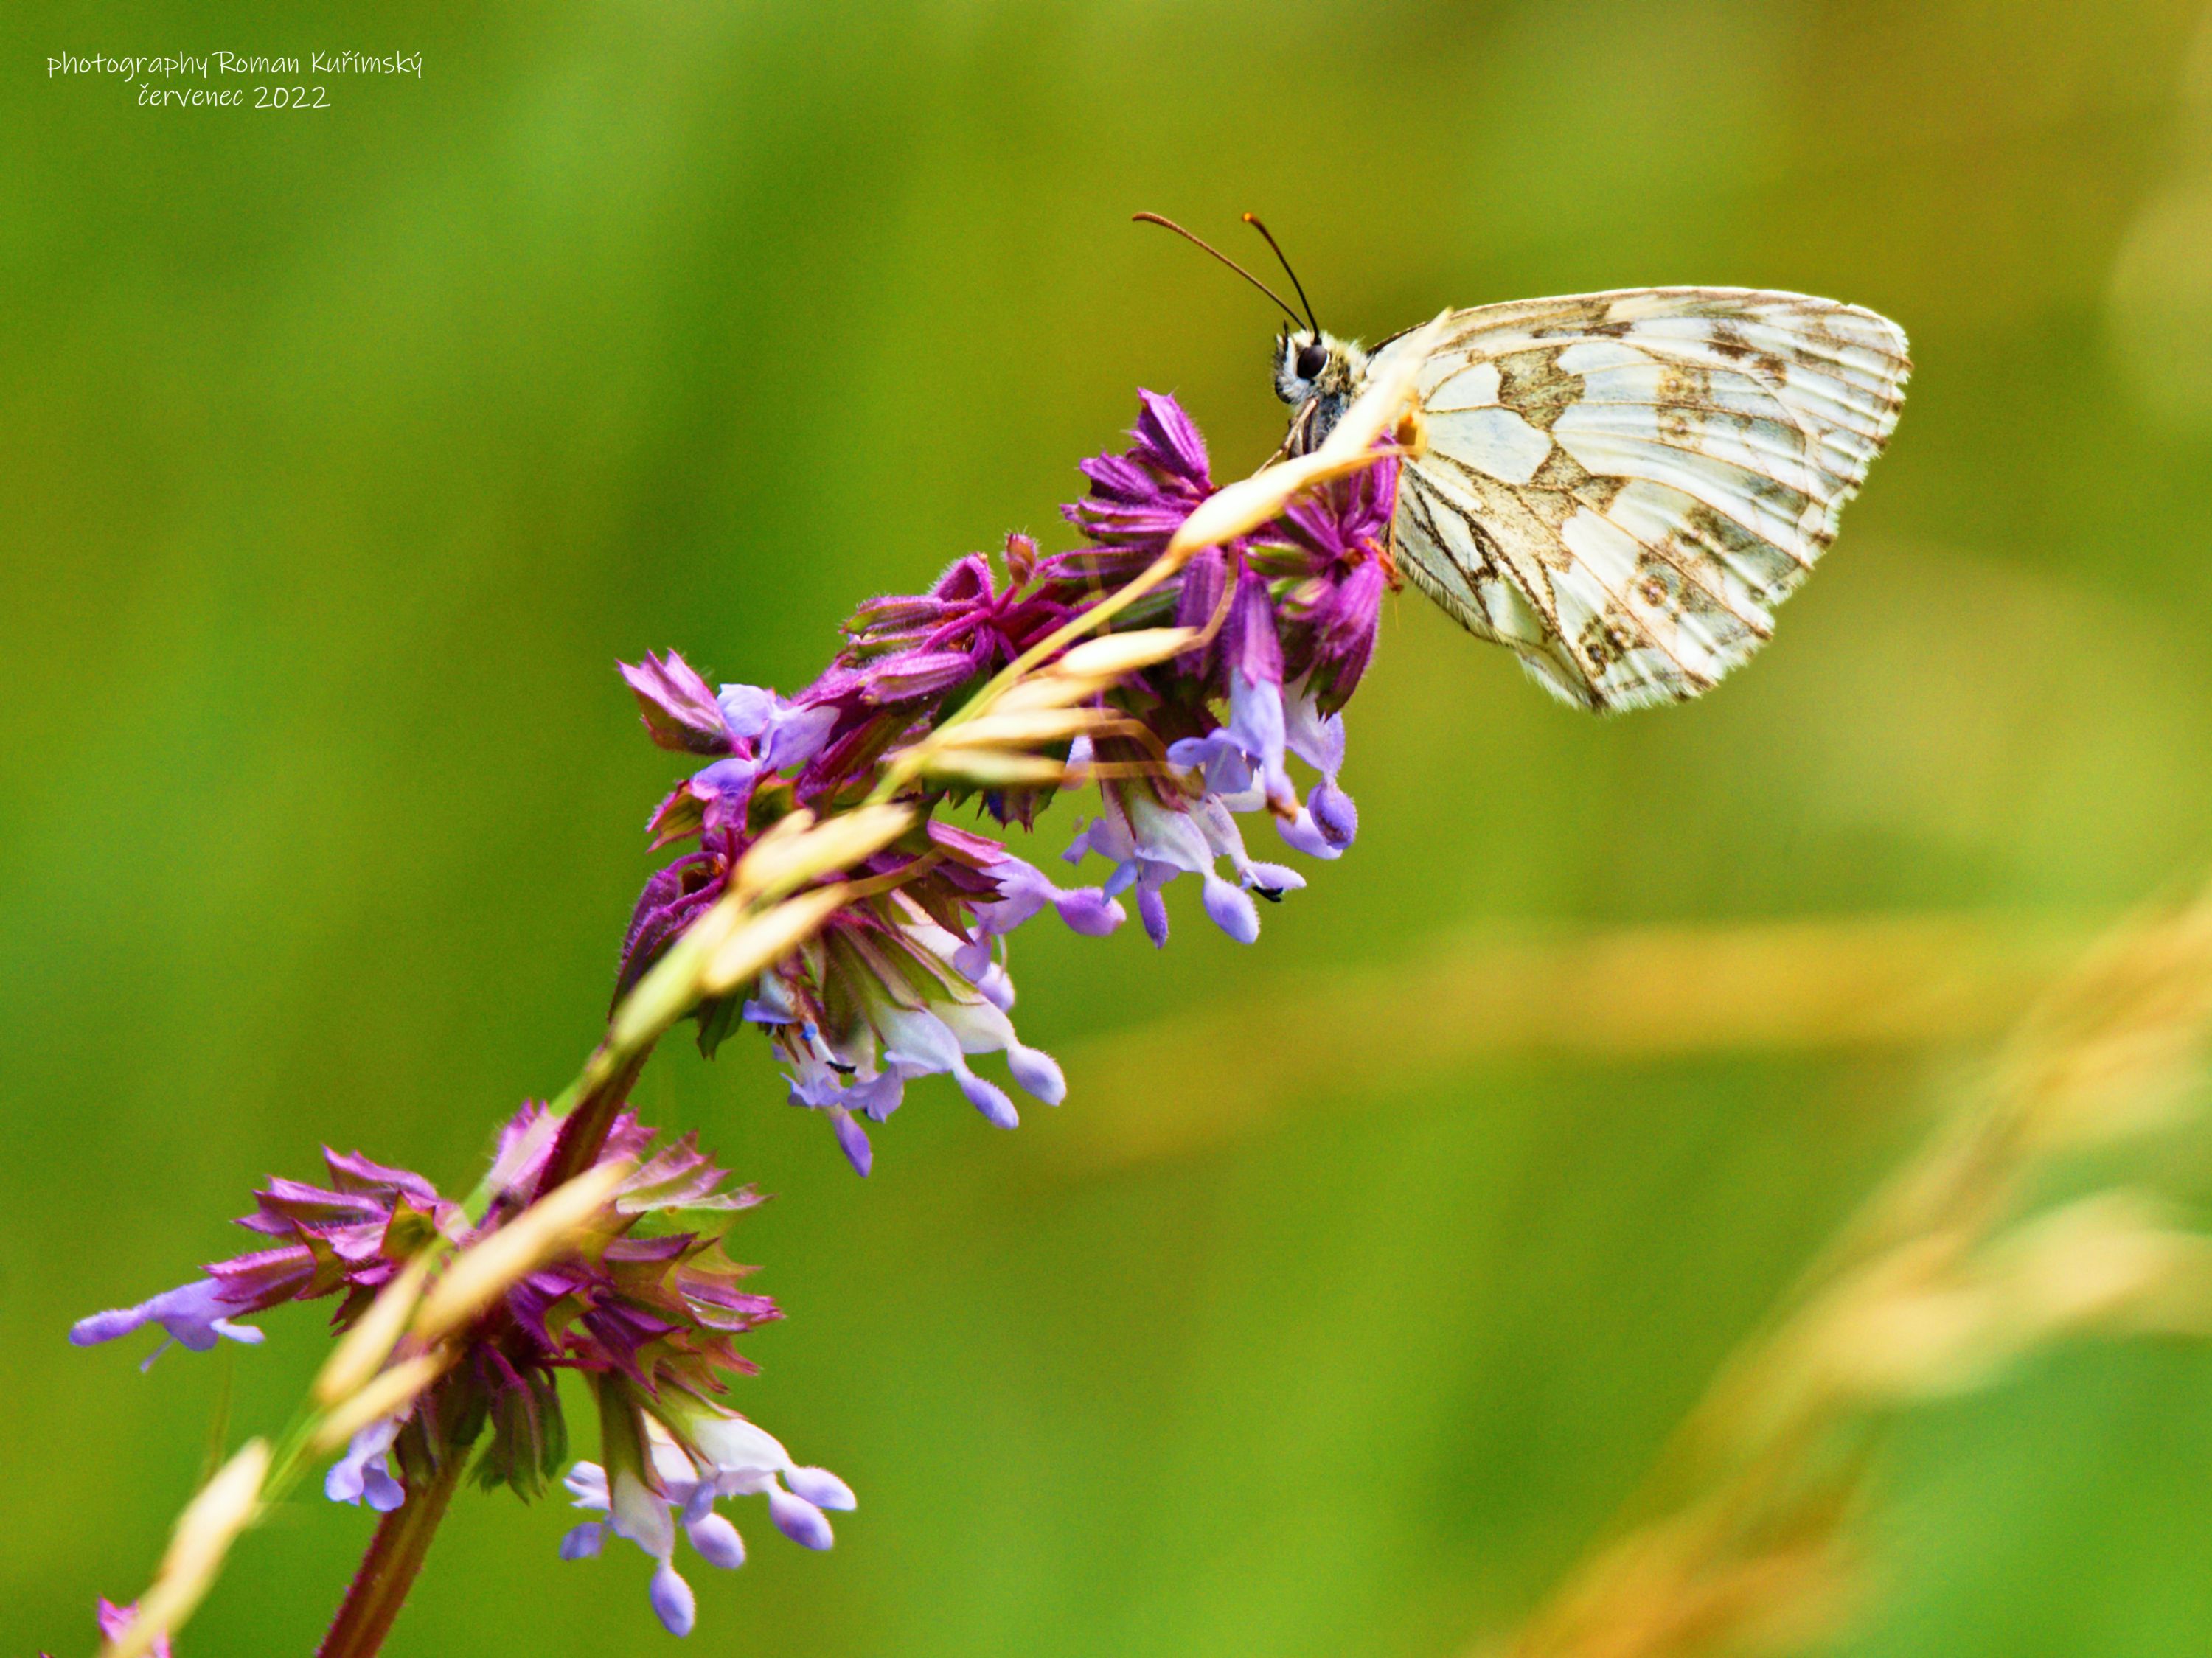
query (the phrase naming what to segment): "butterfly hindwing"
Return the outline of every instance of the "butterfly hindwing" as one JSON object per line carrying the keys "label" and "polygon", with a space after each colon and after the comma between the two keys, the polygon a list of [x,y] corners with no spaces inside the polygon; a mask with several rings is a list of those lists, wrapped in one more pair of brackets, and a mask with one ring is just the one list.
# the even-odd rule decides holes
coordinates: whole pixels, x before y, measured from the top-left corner
{"label": "butterfly hindwing", "polygon": [[[1535,677],[1568,701],[1605,711],[1697,695],[1756,650],[1771,633],[1771,609],[1800,582],[1833,537],[1838,516],[1895,425],[1909,365],[1902,331],[1871,312],[1801,295],[1728,288],[1656,288],[1516,302],[1455,313],[1419,373],[1427,452],[1404,466],[1394,529],[1398,560],[1419,585],[1471,631],[1514,647]],[[1369,366],[1378,373],[1393,346],[1385,343]]]}

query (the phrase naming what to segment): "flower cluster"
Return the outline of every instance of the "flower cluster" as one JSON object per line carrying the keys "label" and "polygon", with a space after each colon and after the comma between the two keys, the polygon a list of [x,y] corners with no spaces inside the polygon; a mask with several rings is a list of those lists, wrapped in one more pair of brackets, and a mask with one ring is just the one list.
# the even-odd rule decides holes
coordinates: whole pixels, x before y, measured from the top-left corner
{"label": "flower cluster", "polygon": [[[659,1461],[623,1463],[641,1494],[616,1510],[615,1528],[652,1548],[653,1528],[635,1517],[647,1498],[684,1505],[693,1537],[717,1564],[737,1564],[743,1551],[728,1523],[710,1524],[714,1497],[769,1491],[778,1526],[814,1547],[829,1546],[820,1507],[852,1507],[851,1492],[825,1471],[794,1469],[777,1442],[715,1402],[730,1377],[757,1368],[735,1348],[736,1336],[781,1315],[772,1301],[742,1287],[751,1269],[729,1260],[719,1241],[732,1216],[761,1200],[749,1187],[733,1190],[690,1137],[655,1150],[652,1133],[626,1111],[617,1116],[599,1161],[629,1166],[595,1227],[592,1247],[563,1252],[515,1279],[469,1329],[456,1363],[404,1410],[364,1425],[325,1479],[329,1497],[389,1512],[434,1473],[440,1459],[482,1441],[477,1479],[534,1496],[565,1461],[566,1436],[555,1378],[562,1369],[590,1375],[599,1386],[605,1442],[640,1444],[648,1434],[667,1449]],[[185,1346],[204,1351],[221,1338],[258,1342],[262,1332],[240,1321],[287,1302],[341,1296],[334,1322],[347,1327],[434,1237],[465,1248],[538,1198],[553,1144],[542,1106],[529,1104],[501,1133],[487,1220],[474,1226],[422,1175],[326,1150],[327,1187],[275,1179],[240,1224],[277,1242],[209,1266],[206,1276],[134,1307],[87,1317],[70,1333],[79,1345],[106,1341],[151,1323]],[[594,1464],[577,1464],[568,1483],[605,1479]],[[663,1575],[653,1598],[672,1628],[673,1617]]]}
{"label": "flower cluster", "polygon": [[828,1469],[795,1466],[781,1443],[749,1421],[674,1393],[648,1400],[620,1378],[606,1378],[599,1388],[606,1465],[580,1461],[565,1480],[575,1506],[607,1516],[579,1524],[562,1538],[559,1552],[570,1561],[597,1555],[609,1533],[630,1540],[657,1564],[649,1588],[650,1602],[664,1625],[679,1637],[690,1633],[696,1615],[693,1593],[672,1562],[678,1521],[695,1551],[711,1565],[734,1570],[746,1558],[742,1536],[714,1505],[722,1497],[764,1494],[772,1521],[787,1537],[809,1549],[828,1550],[835,1540],[824,1509],[851,1510],[857,1503],[849,1486]]}
{"label": "flower cluster", "polygon": [[[144,1601],[147,1642],[190,1610],[224,1547],[307,1449],[339,1455],[324,1482],[329,1497],[429,1525],[471,1455],[477,1481],[538,1495],[567,1460],[558,1373],[586,1376],[597,1402],[602,1460],[573,1465],[564,1483],[586,1518],[560,1546],[573,1560],[626,1537],[654,1562],[649,1600],[669,1631],[689,1633],[695,1600],[673,1561],[679,1531],[709,1564],[737,1566],[745,1548],[721,1501],[761,1495],[777,1528],[806,1548],[830,1546],[829,1512],[854,1506],[850,1489],[723,1405],[730,1378],[752,1370],[735,1339],[779,1313],[720,1247],[733,1214],[755,1204],[689,1138],[662,1145],[622,1102],[654,1040],[687,1015],[708,1054],[740,1025],[763,1030],[787,1071],[792,1102],[824,1114],[855,1169],[870,1171],[868,1124],[887,1120],[916,1078],[947,1074],[988,1122],[1012,1129],[1019,1117],[1008,1090],[972,1061],[995,1054],[1022,1092],[1052,1105],[1066,1092],[1059,1066],[1015,1033],[1007,938],[1048,909],[1083,936],[1113,933],[1129,896],[1156,946],[1169,938],[1168,889],[1195,875],[1206,914],[1239,942],[1257,938],[1258,907],[1304,884],[1297,871],[1250,856],[1241,820],[1264,814],[1294,852],[1327,860],[1352,845],[1358,821],[1340,783],[1343,708],[1372,658],[1381,596],[1395,580],[1387,545],[1396,463],[1356,443],[1219,489],[1198,430],[1172,399],[1146,393],[1129,450],[1085,463],[1091,492],[1066,512],[1084,544],[1054,556],[1014,535],[999,559],[961,558],[922,595],[876,598],[855,612],[830,669],[795,695],[708,681],[673,652],[622,668],[655,742],[703,762],[652,814],[652,847],[684,848],[646,883],[624,941],[607,1039],[561,1108],[527,1105],[505,1126],[486,1181],[460,1204],[415,1173],[326,1151],[327,1185],[273,1180],[240,1223],[264,1242],[178,1288],[78,1322],[72,1341],[102,1343],[149,1325],[191,1350],[262,1338],[252,1318],[286,1302],[333,1297],[343,1342],[319,1380],[311,1433],[279,1450],[251,1441],[201,1494],[191,1557]],[[1060,792],[1094,785],[1099,803],[1063,855],[1109,866],[1098,884],[1066,888],[1012,851],[998,830],[1030,828]],[[391,1611],[365,1570],[337,1623],[373,1650]],[[946,809],[972,802],[982,821],[959,827]]]}
{"label": "flower cluster", "polygon": [[[1371,659],[1382,596],[1393,577],[1386,544],[1396,463],[1382,458],[1249,534],[1203,551],[1121,619],[1190,628],[1197,642],[1172,661],[1121,676],[1089,699],[1103,723],[1060,743],[1040,776],[1026,767],[933,785],[925,805],[974,796],[988,818],[1028,828],[1057,787],[1095,780],[1100,805],[1063,854],[1073,864],[1095,853],[1111,866],[1101,885],[1064,889],[991,835],[933,818],[846,873],[855,891],[810,944],[737,993],[698,1009],[701,1044],[710,1053],[740,1023],[764,1026],[787,1072],[791,1102],[824,1114],[855,1169],[867,1174],[872,1153],[864,1124],[888,1119],[914,1078],[946,1072],[988,1122],[1011,1129],[1019,1118],[1006,1090],[972,1067],[971,1056],[1003,1052],[1014,1083],[1047,1104],[1066,1092],[1058,1066],[1014,1034],[1006,936],[1048,908],[1079,934],[1104,935],[1123,922],[1127,894],[1155,945],[1170,936],[1165,891],[1180,875],[1198,876],[1206,915],[1240,943],[1257,938],[1258,906],[1305,884],[1296,870],[1249,855],[1238,817],[1265,811],[1288,847],[1313,859],[1335,859],[1355,838],[1358,813],[1338,780],[1346,746],[1340,711]],[[1201,434],[1173,399],[1145,392],[1130,450],[1084,463],[1091,491],[1065,512],[1088,544],[1047,557],[1026,537],[1009,537],[999,572],[980,554],[961,558],[924,594],[872,600],[846,624],[847,647],[823,677],[787,700],[755,685],[712,686],[674,653],[622,669],[661,746],[711,759],[664,800],[648,825],[655,847],[696,839],[696,847],[652,876],[638,902],[617,974],[617,1000],[727,886],[744,851],[795,810],[837,811],[864,798],[884,758],[929,732],[1002,669],[1158,559],[1185,519],[1217,490]],[[1293,756],[1316,774],[1302,799],[1290,774]]]}

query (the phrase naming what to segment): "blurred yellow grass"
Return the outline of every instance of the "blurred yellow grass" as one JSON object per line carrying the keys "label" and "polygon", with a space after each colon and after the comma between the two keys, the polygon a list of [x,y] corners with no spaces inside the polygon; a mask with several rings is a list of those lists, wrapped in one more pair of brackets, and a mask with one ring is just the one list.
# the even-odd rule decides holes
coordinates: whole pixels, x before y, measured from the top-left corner
{"label": "blurred yellow grass", "polygon": [[1356,1076],[1362,1097],[1478,1061],[1557,1054],[1625,1060],[1704,1054],[1912,1048],[1986,1041],[2004,1029],[2078,951],[2085,926],[2037,916],[1922,914],[1621,928],[1586,932],[1486,931],[1437,945],[1424,957],[1287,983],[1070,1048],[1063,1057],[1081,1102],[1043,1156],[1061,1174],[1097,1174],[1205,1151],[1233,1141],[1307,1105],[1346,1096],[1342,1083]]}
{"label": "blurred yellow grass", "polygon": [[1675,1439],[1616,1539],[1595,1550],[1513,1638],[1478,1650],[1513,1658],[1688,1658],[1699,1654],[1798,1651],[1823,1643],[1872,1597],[1858,1570],[1855,1538],[1882,1491],[1867,1475],[1872,1433],[1912,1402],[1985,1384],[2026,1351],[2081,1333],[2212,1335],[2212,1239],[2178,1228],[2146,1165],[2123,1184],[2038,1208],[2038,1184],[2072,1154],[2179,1125],[2201,1093],[2208,1027],[2212,1027],[2212,896],[2167,913],[2132,919],[2101,938],[2021,1017],[1986,1084],[1962,1096],[1929,1138],[1843,1230],[1765,1329],[1742,1345]]}

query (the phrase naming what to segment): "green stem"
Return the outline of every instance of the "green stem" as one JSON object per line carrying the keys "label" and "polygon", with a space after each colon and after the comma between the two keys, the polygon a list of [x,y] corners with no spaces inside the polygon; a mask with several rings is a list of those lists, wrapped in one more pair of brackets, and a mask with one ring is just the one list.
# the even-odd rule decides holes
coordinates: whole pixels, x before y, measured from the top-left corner
{"label": "green stem", "polygon": [[381,1648],[419,1572],[467,1461],[466,1447],[448,1447],[441,1467],[423,1489],[410,1491],[403,1506],[383,1515],[330,1630],[317,1651],[317,1658],[372,1658]]}

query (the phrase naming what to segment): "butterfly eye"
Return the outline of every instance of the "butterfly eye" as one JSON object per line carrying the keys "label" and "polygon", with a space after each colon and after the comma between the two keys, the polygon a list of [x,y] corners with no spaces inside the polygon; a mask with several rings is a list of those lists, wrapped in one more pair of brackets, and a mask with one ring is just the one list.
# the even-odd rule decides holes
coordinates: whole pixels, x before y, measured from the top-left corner
{"label": "butterfly eye", "polygon": [[1302,380],[1311,380],[1320,374],[1328,363],[1329,355],[1317,341],[1306,345],[1299,351],[1295,365],[1297,376]]}

